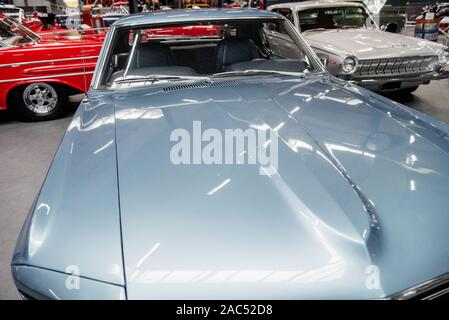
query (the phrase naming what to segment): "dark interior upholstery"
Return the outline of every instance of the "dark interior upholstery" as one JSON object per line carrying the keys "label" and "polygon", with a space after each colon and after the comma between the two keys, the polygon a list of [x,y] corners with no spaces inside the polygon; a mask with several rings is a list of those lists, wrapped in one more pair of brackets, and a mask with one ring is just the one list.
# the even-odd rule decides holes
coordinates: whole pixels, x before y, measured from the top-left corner
{"label": "dark interior upholstery", "polygon": [[216,43],[210,43],[212,44],[186,45],[171,47],[177,65],[182,66],[187,66],[195,69],[198,73],[203,74],[210,74],[215,72],[216,58]]}
{"label": "dark interior upholstery", "polygon": [[136,68],[160,67],[161,66],[171,66],[175,64],[174,58],[170,47],[165,44],[150,42],[139,44],[136,48],[135,61],[131,64]]}
{"label": "dark interior upholstery", "polygon": [[241,62],[250,61],[258,57],[258,52],[256,46],[252,40],[247,38],[230,38],[223,40],[218,44],[217,49],[216,71],[219,72],[227,69],[227,67],[233,64]]}
{"label": "dark interior upholstery", "polygon": [[324,28],[328,29],[333,28],[336,26],[336,22],[333,16],[333,15],[324,14],[320,14],[318,17],[317,21],[317,25],[323,28]]}

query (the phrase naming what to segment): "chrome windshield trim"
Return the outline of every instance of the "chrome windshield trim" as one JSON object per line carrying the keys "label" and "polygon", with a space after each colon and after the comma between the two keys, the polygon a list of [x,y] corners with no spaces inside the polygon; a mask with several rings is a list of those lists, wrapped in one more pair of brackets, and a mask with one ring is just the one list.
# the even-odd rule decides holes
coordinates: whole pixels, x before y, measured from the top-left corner
{"label": "chrome windshield trim", "polygon": [[[15,25],[17,29],[18,29],[26,33],[26,36],[30,38],[32,42],[36,42],[42,39],[41,38],[39,35],[28,28],[26,27],[18,21],[11,17],[6,16],[0,20],[6,21],[9,31],[11,28],[11,24]],[[15,34],[19,34],[18,33],[14,31]]]}
{"label": "chrome windshield trim", "polygon": [[115,34],[115,27],[113,24],[109,29],[103,42],[103,44],[99,54],[97,62],[92,80],[91,84],[91,88],[95,90],[96,89],[98,89],[100,79],[102,78],[105,67],[104,64],[105,60],[108,58],[110,50],[110,45]]}
{"label": "chrome windshield trim", "polygon": [[115,26],[118,29],[123,28],[146,27],[146,26],[151,27],[161,25],[179,24],[209,21],[226,20],[258,20],[256,19],[263,20],[277,20],[282,19],[282,16],[227,16],[223,17],[221,16],[216,18],[207,16],[203,17],[192,17],[191,19],[187,19],[180,21],[173,21],[169,19],[161,21],[155,22],[151,22],[151,20],[142,21],[128,24],[125,25],[122,23],[128,20],[136,18],[131,16],[120,19],[120,23]]}

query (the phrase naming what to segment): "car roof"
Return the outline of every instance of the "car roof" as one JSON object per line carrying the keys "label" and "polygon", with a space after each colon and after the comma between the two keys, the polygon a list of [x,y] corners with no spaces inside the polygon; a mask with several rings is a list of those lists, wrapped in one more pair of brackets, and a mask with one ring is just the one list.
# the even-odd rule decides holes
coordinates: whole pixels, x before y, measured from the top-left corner
{"label": "car roof", "polygon": [[333,0],[321,0],[319,1],[309,1],[295,2],[285,3],[269,6],[268,9],[283,8],[293,8],[297,10],[300,10],[312,8],[326,7],[338,5],[351,6],[364,6],[364,3],[360,0],[349,1]]}
{"label": "car roof", "polygon": [[195,10],[189,9],[185,10],[181,9],[134,14],[121,19],[114,23],[114,27],[119,27],[139,25],[145,25],[184,22],[195,21],[217,20],[224,19],[246,19],[283,18],[278,14],[264,10],[254,9],[221,9],[215,8],[213,9],[203,9]]}

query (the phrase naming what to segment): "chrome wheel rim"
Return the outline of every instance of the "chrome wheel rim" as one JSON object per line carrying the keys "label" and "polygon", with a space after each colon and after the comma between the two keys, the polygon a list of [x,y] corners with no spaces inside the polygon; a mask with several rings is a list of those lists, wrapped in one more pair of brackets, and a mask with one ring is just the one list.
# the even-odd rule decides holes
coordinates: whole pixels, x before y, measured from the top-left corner
{"label": "chrome wheel rim", "polygon": [[50,112],[55,109],[57,104],[58,100],[57,94],[55,90],[51,85],[44,83],[35,83],[26,87],[23,94],[23,99],[27,108],[31,111],[37,114],[45,114]]}

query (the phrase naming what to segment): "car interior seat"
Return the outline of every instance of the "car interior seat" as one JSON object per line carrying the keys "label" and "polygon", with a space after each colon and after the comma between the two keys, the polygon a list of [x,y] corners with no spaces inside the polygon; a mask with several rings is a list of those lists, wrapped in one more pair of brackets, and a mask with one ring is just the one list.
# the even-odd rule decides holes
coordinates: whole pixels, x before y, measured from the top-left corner
{"label": "car interior seat", "polygon": [[152,67],[171,66],[175,65],[174,57],[170,47],[164,44],[155,42],[147,42],[139,44],[136,48],[136,51],[133,63],[132,62],[133,68],[145,68]]}
{"label": "car interior seat", "polygon": [[246,62],[258,58],[258,51],[254,41],[248,38],[228,38],[223,40],[217,45],[216,54],[217,55],[216,62],[216,72],[226,71],[231,64]]}
{"label": "car interior seat", "polygon": [[317,25],[320,27],[327,29],[335,28],[336,26],[336,22],[333,16],[328,14],[320,14],[317,20]]}
{"label": "car interior seat", "polygon": [[[155,74],[164,75],[194,76],[198,73],[193,69],[189,67],[176,65],[174,55],[170,47],[164,44],[153,42],[148,42],[137,45],[136,50],[127,75],[140,76],[146,76]],[[117,54],[114,60],[114,63],[119,71],[114,72],[110,78],[109,83],[123,76],[128,63],[129,53]]]}

